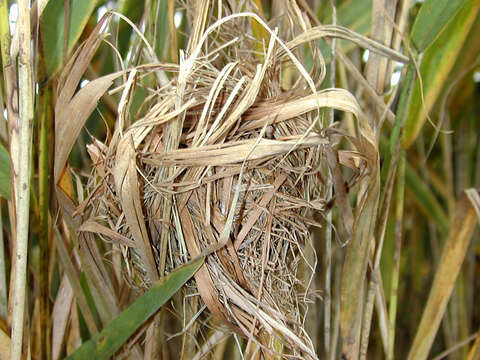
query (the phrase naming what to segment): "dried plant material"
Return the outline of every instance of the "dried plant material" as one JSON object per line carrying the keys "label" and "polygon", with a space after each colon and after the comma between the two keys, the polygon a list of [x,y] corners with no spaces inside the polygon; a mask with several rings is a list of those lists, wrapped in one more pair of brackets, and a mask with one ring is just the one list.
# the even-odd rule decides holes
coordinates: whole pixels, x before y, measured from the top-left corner
{"label": "dried plant material", "polygon": [[112,84],[114,79],[119,77],[121,74],[112,74],[96,79],[89,83],[83,88],[67,103],[60,105],[57,101],[57,108],[55,114],[56,119],[55,144],[55,161],[54,176],[57,183],[59,180],[75,141],[88,118],[96,107],[98,101]]}
{"label": "dried plant material", "polygon": [[368,49],[373,52],[396,61],[407,63],[410,60],[406,56],[378,42],[361,35],[347,28],[336,25],[321,25],[307,30],[291,41],[286,44],[291,50],[303,43],[322,38],[331,37],[348,40],[353,42],[359,46]]}
{"label": "dried plant material", "polygon": [[0,329],[0,360],[6,360],[10,358],[9,356],[11,349],[11,342],[10,337],[2,330],[4,329]]}
{"label": "dried plant material", "polygon": [[246,123],[239,129],[245,131],[263,127],[265,123],[273,124],[299,116],[320,108],[326,107],[333,108],[338,110],[350,112],[359,118],[362,114],[360,107],[353,95],[344,89],[325,89],[314,94],[290,101],[286,102],[271,103],[267,102],[263,103],[257,103],[255,107],[250,110],[245,117]]}
{"label": "dried plant material", "polygon": [[327,140],[319,136],[311,136],[305,137],[293,136],[285,140],[277,140],[261,139],[255,147],[256,140],[246,140],[216,145],[209,145],[198,148],[183,149],[159,154],[147,155],[144,160],[144,163],[159,166],[177,165],[184,166],[222,166],[242,163],[250,152],[249,160],[267,160],[272,157],[288,153],[295,146],[300,149],[327,144]]}
{"label": "dried plant material", "polygon": [[84,294],[80,283],[80,278],[77,273],[76,269],[69,255],[63,239],[59,235],[57,230],[57,238],[55,243],[57,248],[59,259],[65,271],[66,276],[74,294],[77,303],[80,309],[85,320],[87,326],[90,333],[95,334],[98,332],[97,326],[93,315],[88,303],[87,299]]}
{"label": "dried plant material", "polygon": [[113,240],[125,246],[131,247],[135,247],[135,242],[128,238],[114,231],[109,228],[95,222],[91,221],[86,221],[80,226],[79,231],[84,231],[104,235],[108,238]]}
{"label": "dried plant material", "polygon": [[57,297],[56,297],[52,312],[52,359],[56,360],[60,359],[63,344],[65,340],[68,320],[70,316],[74,293],[66,275],[63,276],[60,286]]}
{"label": "dried plant material", "polygon": [[96,106],[98,101],[112,84],[113,80],[122,74],[111,74],[95,80],[88,84],[75,95],[75,92],[85,71],[98,48],[103,38],[100,34],[101,27],[108,18],[103,18],[92,32],[87,40],[75,53],[65,66],[59,80],[58,91],[59,95],[56,103],[55,112],[55,141],[54,178],[57,183],[66,164],[68,157],[81,129]]}
{"label": "dried plant material", "polygon": [[460,198],[456,208],[456,214],[448,238],[445,243],[429,296],[422,318],[413,343],[409,352],[408,359],[426,359],[429,353],[442,319],[446,310],[446,307],[467,252],[474,229],[480,216],[480,198],[477,191],[473,189],[468,189]]}
{"label": "dried plant material", "polygon": [[[336,36],[353,40],[386,55],[403,59],[380,45],[339,28],[326,29],[327,35],[309,34],[293,38],[291,33],[283,34],[269,28],[259,16],[252,13],[230,13],[230,9],[223,7],[224,17],[219,18],[208,7],[208,2],[198,2],[196,9],[201,16],[194,18],[193,32],[187,51],[181,54],[179,67],[162,63],[161,68],[172,73],[168,86],[158,83],[143,106],[146,110],[138,120],[129,118],[129,101],[121,101],[118,124],[112,137],[104,145],[97,139],[87,147],[94,164],[87,188],[86,200],[76,209],[84,223],[78,228],[85,234],[96,232],[104,239],[119,245],[128,270],[123,275],[132,286],[145,289],[177,267],[200,255],[206,255],[205,262],[194,275],[195,282],[184,288],[184,301],[189,301],[189,294],[199,293],[207,309],[199,318],[211,312],[227,328],[253,341],[265,354],[316,359],[313,344],[304,328],[309,303],[315,298],[309,286],[315,266],[304,254],[305,247],[311,247],[310,228],[319,225],[315,218],[327,211],[327,185],[323,182],[329,169],[335,173],[336,202],[339,206],[347,235],[356,231],[354,213],[346,192],[342,166],[347,166],[354,179],[377,175],[378,156],[374,136],[355,97],[344,89],[315,89],[324,74],[315,70],[309,74],[292,50],[301,43],[323,36]],[[346,135],[335,126],[323,127],[319,110],[322,106],[352,113],[358,119],[358,133],[354,136]],[[140,65],[131,72],[126,84],[114,91],[135,92],[135,82],[141,82],[154,65]],[[292,65],[296,83],[287,91],[280,86],[281,70],[286,61]],[[268,35],[268,41],[262,44],[248,33],[253,19]],[[281,355],[268,345],[278,340],[284,344]],[[339,149],[342,137],[350,144],[349,149]],[[261,55],[254,49],[264,49]],[[348,185],[355,186],[355,179]]]}
{"label": "dried plant material", "polygon": [[113,170],[116,189],[127,223],[132,234],[138,251],[151,281],[157,280],[158,276],[148,235],[144,219],[139,190],[140,184],[137,177],[136,162],[136,155],[133,146],[132,140],[128,135],[119,142],[115,166]]}

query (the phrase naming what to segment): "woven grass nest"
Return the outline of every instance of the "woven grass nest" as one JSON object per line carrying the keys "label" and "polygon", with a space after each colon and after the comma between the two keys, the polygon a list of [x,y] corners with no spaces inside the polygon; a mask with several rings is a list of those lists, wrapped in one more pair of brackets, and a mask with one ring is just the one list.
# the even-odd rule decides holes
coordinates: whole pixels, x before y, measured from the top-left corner
{"label": "woven grass nest", "polygon": [[[310,231],[324,215],[328,201],[326,179],[330,168],[333,175],[336,201],[345,219],[345,231],[351,231],[352,221],[346,201],[340,164],[346,165],[358,176],[368,168],[368,143],[365,136],[365,123],[358,122],[358,136],[347,135],[334,126],[326,126],[327,121],[319,109],[328,107],[350,112],[361,119],[361,111],[354,97],[342,89],[317,90],[325,75],[321,54],[314,51],[317,66],[307,73],[295,53],[299,46],[315,39],[311,32],[297,36],[277,33],[252,14],[227,14],[219,20],[205,10],[204,22],[193,18],[193,32],[179,66],[168,64],[146,64],[129,71],[120,89],[122,93],[115,132],[105,143],[95,139],[87,148],[94,165],[88,184],[89,194],[83,213],[82,231],[95,231],[105,240],[116,243],[125,261],[123,276],[135,287],[145,289],[168,272],[202,254],[207,255],[204,264],[184,290],[185,294],[198,292],[207,310],[229,329],[257,343],[265,351],[276,352],[275,339],[281,339],[284,357],[316,358],[312,343],[304,328],[308,305],[316,296],[309,286],[316,264]],[[130,118],[129,108],[132,96],[138,86],[145,86],[148,94],[139,119]],[[262,42],[248,33],[254,17],[266,35]],[[346,138],[351,145],[349,151],[338,151],[341,138]],[[153,79],[149,88],[141,79]],[[289,76],[290,86],[280,83]]]}

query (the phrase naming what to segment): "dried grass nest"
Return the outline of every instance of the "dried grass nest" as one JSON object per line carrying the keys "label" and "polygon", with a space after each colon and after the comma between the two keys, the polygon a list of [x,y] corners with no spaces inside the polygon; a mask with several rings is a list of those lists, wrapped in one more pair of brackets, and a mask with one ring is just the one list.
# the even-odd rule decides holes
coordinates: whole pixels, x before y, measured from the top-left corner
{"label": "dried grass nest", "polygon": [[[128,78],[121,87],[122,94],[116,130],[106,143],[96,140],[87,147],[94,165],[88,184],[89,194],[83,213],[82,231],[94,231],[120,248],[125,262],[123,275],[134,287],[147,288],[161,276],[201,254],[208,254],[204,264],[195,275],[193,283],[210,313],[231,329],[267,348],[278,337],[285,346],[282,355],[306,358],[316,358],[312,342],[304,329],[307,308],[315,294],[309,288],[316,263],[311,238],[311,229],[326,210],[327,196],[326,178],[330,167],[335,184],[344,184],[339,164],[348,165],[359,176],[368,169],[369,143],[364,120],[358,122],[358,136],[347,135],[334,127],[325,126],[319,108],[328,107],[350,112],[361,120],[361,110],[354,97],[342,89],[315,90],[324,77],[321,54],[314,52],[319,64],[308,74],[293,53],[298,46],[315,38],[304,33],[290,41],[280,40],[278,35],[263,24],[269,32],[263,45],[248,33],[254,14],[237,14],[223,18],[210,26],[195,20],[189,44],[179,66],[167,64],[142,65],[128,72]],[[132,95],[138,86],[144,86],[149,94],[143,106],[141,118],[133,122],[128,116]],[[337,151],[340,138],[347,138],[351,146],[350,151]],[[280,83],[288,69],[292,82],[287,90]],[[346,231],[351,230],[352,222],[347,210],[344,214]],[[158,85],[148,88],[140,79],[149,77]],[[337,202],[342,212],[342,192],[336,189]]]}

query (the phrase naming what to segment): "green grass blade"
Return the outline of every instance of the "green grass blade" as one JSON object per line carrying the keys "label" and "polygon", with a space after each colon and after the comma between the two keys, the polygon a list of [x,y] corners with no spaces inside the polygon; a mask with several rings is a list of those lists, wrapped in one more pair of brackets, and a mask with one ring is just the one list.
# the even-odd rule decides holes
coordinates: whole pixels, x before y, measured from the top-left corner
{"label": "green grass blade", "polygon": [[415,199],[427,217],[431,217],[435,223],[440,232],[445,235],[448,233],[449,221],[447,216],[444,210],[432,192],[411,166],[407,163],[405,174],[405,179],[407,187],[413,194]]}
{"label": "green grass blade", "polygon": [[369,256],[369,251],[371,243],[376,216],[379,198],[379,178],[372,176],[368,191],[361,209],[355,223],[354,229],[350,243],[346,249],[345,261],[343,265],[340,294],[341,309],[340,316],[340,329],[344,343],[342,351],[342,356],[347,359],[357,359],[359,350],[360,340],[360,330],[363,302],[363,298],[366,292],[365,287],[366,270]]}
{"label": "green grass blade", "polygon": [[147,38],[153,46],[154,44],[155,52],[160,60],[168,59],[168,49],[166,46],[168,39],[169,30],[168,7],[168,0],[153,0],[150,4],[150,16],[146,34]]}
{"label": "green grass blade", "polygon": [[420,67],[420,71],[423,81],[423,87],[424,101],[422,100],[420,84],[418,79],[413,90],[412,98],[406,120],[403,141],[403,145],[406,149],[415,141],[426,120],[426,113],[430,112],[442,91],[449,75],[458,57],[480,9],[480,1],[468,0],[440,35],[429,47],[426,51]]}
{"label": "green grass blade", "polygon": [[4,146],[0,143],[0,195],[11,201],[11,184],[10,163],[10,158],[8,152]]}
{"label": "green grass blade", "polygon": [[411,39],[419,52],[423,52],[437,37],[445,28],[450,21],[465,3],[465,0],[426,0],[421,7],[412,28]]}
{"label": "green grass blade", "polygon": [[389,315],[388,326],[388,344],[386,358],[389,360],[394,359],[394,350],[395,338],[396,322],[398,299],[398,289],[400,274],[400,259],[403,231],[404,206],[405,194],[405,179],[406,157],[405,151],[402,150],[400,156],[397,175],[397,182],[395,186],[395,229],[394,242],[395,240],[391,282],[390,287]]}
{"label": "green grass blade", "polygon": [[203,257],[193,262],[181,267],[168,275],[165,279],[157,282],[153,287],[140,297],[109,324],[107,327],[94,337],[85,343],[67,358],[68,360],[93,359],[107,359],[115,353],[136,330],[182,287],[192,276],[203,263]]}
{"label": "green grass blade", "polygon": [[[341,3],[341,4],[337,9],[337,24],[344,26],[360,34],[366,34],[370,31],[371,23],[371,14],[372,0],[348,0]],[[323,23],[332,23],[332,10],[330,5],[328,3],[325,10],[317,14]]]}
{"label": "green grass blade", "polygon": [[[337,24],[348,28],[360,34],[365,35],[369,34],[371,26],[371,16],[372,0],[348,0],[342,2],[337,9]],[[328,1],[325,9],[319,9],[318,16],[322,23],[327,24],[332,23],[332,10]],[[352,50],[355,46],[351,41],[340,40],[339,43],[345,52]]]}
{"label": "green grass blade", "polygon": [[[145,3],[134,0],[124,0],[119,2],[119,12],[124,15],[134,23],[138,24],[144,11]],[[133,29],[131,27],[128,23],[124,21],[120,21],[118,24],[118,49],[123,59],[125,59],[127,53],[130,45],[130,40]]]}
{"label": "green grass blade", "polygon": [[[44,51],[49,55],[45,58],[46,68],[47,75],[53,75],[59,68],[63,61],[64,34],[65,14],[65,0],[50,0],[43,13],[42,18],[43,23],[49,25],[44,27]],[[68,55],[78,40],[86,25],[90,16],[98,3],[98,0],[83,0],[81,1],[69,1],[69,7],[68,30],[65,55]]]}

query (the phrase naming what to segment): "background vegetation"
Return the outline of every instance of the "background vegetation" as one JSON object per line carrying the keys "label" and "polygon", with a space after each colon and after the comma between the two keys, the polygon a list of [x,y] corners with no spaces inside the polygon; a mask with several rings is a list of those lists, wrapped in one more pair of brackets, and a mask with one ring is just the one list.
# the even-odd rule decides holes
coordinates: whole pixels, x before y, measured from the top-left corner
{"label": "background vegetation", "polygon": [[[351,91],[373,123],[380,162],[379,199],[355,215],[355,222],[371,221],[371,232],[348,239],[340,238],[327,222],[313,236],[319,260],[313,286],[322,295],[310,308],[307,326],[319,358],[334,359],[342,353],[346,358],[480,359],[480,240],[476,224],[480,203],[476,188],[480,187],[479,97],[480,87],[480,1],[476,0],[300,0],[293,2],[312,26],[336,23],[403,53],[409,60],[407,64],[382,59],[348,40],[316,41],[327,63],[327,80],[317,88],[339,87]],[[73,94],[100,77],[146,62],[179,63],[180,50],[187,46],[192,24],[186,9],[195,17],[195,1],[137,0],[38,0],[33,2],[0,0],[1,73],[0,88],[0,310],[0,359],[59,359],[70,355],[72,359],[119,357],[154,359],[201,358],[242,359],[247,341],[230,333],[212,333],[201,339],[188,354],[184,335],[168,340],[195,314],[162,322],[162,330],[157,334],[151,316],[165,303],[175,304],[175,293],[201,265],[203,257],[175,272],[141,296],[115,273],[110,245],[99,240],[90,258],[80,251],[74,227],[59,204],[63,193],[79,205],[92,164],[85,147],[93,138],[105,139],[115,126],[122,92],[101,93],[85,110],[62,115],[61,108],[70,106]],[[290,1],[233,1],[240,7],[243,2],[268,23],[282,14]],[[72,57],[82,43],[98,32],[97,24],[109,9],[115,12],[97,49],[87,58]],[[346,131],[351,131],[354,123],[348,114],[325,112]],[[131,101],[131,115],[141,108],[148,94],[139,87]],[[345,218],[334,204],[326,219],[338,227]],[[310,46],[298,50],[308,71],[314,66]],[[102,288],[95,276],[94,265],[102,269],[102,281],[113,284],[111,293]],[[262,28],[252,20],[251,35],[261,40]],[[205,1],[212,9],[227,1]],[[217,320],[208,317],[205,324],[214,328]],[[144,39],[152,46],[147,52]],[[352,199],[359,190],[350,191]],[[76,71],[76,83],[70,76]]]}

